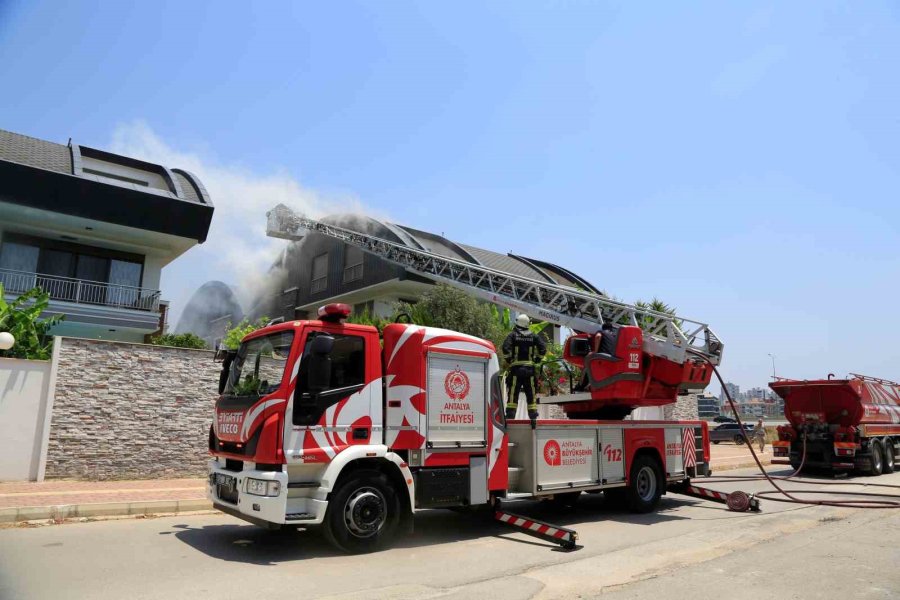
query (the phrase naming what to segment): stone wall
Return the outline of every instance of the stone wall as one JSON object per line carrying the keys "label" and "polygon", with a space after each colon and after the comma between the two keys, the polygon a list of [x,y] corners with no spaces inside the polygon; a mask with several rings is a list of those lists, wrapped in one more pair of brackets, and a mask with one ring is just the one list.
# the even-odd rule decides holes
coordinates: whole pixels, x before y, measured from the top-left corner
{"label": "stone wall", "polygon": [[220,364],[213,362],[213,351],[187,349],[74,338],[59,338],[60,350],[46,467],[46,478],[128,479],[203,476],[207,457],[208,430],[212,421]]}
{"label": "stone wall", "polygon": [[665,420],[699,420],[697,394],[678,395],[675,403],[665,406],[663,412]]}

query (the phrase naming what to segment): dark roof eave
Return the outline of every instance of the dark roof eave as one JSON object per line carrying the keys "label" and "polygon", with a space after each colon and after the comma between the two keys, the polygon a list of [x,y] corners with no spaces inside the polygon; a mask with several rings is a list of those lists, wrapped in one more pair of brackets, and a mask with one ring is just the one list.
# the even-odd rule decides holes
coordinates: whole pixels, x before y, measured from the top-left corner
{"label": "dark roof eave", "polygon": [[161,194],[145,192],[133,187],[109,184],[8,161],[0,160],[0,199],[24,206],[196,240],[201,244],[206,240],[213,213],[213,207]]}

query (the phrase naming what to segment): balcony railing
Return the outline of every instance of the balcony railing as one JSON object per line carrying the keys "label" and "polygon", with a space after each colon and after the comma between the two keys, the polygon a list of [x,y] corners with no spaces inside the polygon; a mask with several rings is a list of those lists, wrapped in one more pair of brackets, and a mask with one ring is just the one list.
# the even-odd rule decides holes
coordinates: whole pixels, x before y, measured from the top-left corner
{"label": "balcony railing", "polygon": [[35,287],[39,287],[49,294],[51,299],[83,304],[124,308],[154,312],[159,311],[160,291],[156,290],[109,283],[97,282],[37,273],[0,269],[0,281],[6,294],[19,295]]}

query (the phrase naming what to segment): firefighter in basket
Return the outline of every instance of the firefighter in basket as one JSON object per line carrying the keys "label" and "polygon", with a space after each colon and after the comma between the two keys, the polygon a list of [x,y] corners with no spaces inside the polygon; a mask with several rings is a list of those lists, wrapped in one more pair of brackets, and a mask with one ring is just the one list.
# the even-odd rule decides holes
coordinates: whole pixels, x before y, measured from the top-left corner
{"label": "firefighter in basket", "polygon": [[502,353],[507,365],[506,385],[507,395],[506,416],[508,420],[514,418],[517,410],[519,394],[524,391],[527,401],[529,419],[537,419],[538,409],[536,394],[536,375],[537,367],[546,351],[546,344],[541,336],[530,331],[529,327],[530,323],[529,317],[521,313],[516,319],[514,330],[507,336],[502,345]]}

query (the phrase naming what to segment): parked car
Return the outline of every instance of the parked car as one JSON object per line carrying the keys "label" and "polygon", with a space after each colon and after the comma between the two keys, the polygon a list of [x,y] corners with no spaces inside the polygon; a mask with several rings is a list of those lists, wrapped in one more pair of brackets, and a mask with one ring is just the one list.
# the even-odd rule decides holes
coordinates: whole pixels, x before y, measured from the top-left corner
{"label": "parked car", "polygon": [[737,423],[736,419],[730,417],[724,416],[718,416],[714,417],[713,421],[717,423]]}
{"label": "parked car", "polygon": [[[709,431],[710,440],[713,444],[717,444],[723,441],[730,441],[740,445],[744,443],[744,437],[741,432],[739,423],[725,423],[721,424]],[[754,425],[744,424],[745,431],[749,438],[753,435]]]}

